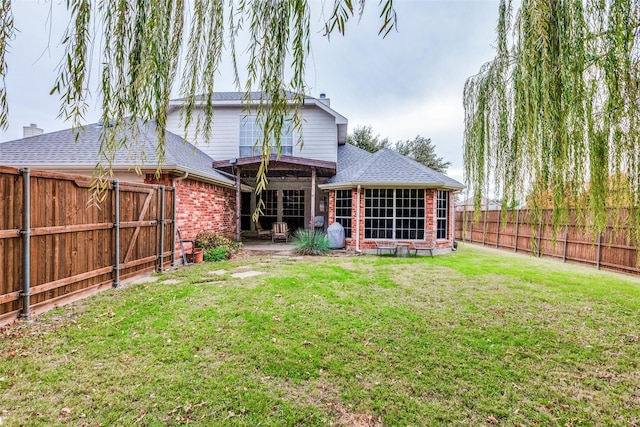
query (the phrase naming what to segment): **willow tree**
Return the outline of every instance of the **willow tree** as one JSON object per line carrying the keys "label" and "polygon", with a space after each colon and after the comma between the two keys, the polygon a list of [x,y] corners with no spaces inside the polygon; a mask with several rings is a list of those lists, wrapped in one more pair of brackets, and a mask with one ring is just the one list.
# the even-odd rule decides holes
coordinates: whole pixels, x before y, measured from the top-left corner
{"label": "willow tree", "polygon": [[[126,138],[121,135],[135,135],[142,124],[155,121],[159,144],[156,148],[156,156],[161,164],[164,159],[165,126],[171,93],[177,78],[179,60],[184,57],[184,70],[180,79],[180,97],[184,99],[182,115],[185,130],[195,123],[196,134],[188,137],[209,140],[214,114],[212,106],[215,78],[222,60],[231,57],[238,90],[247,92],[247,107],[251,90],[262,91],[262,98],[255,108],[262,128],[262,161],[257,181],[257,192],[265,188],[271,140],[279,150],[282,127],[300,128],[301,124],[300,108],[305,98],[305,63],[310,50],[310,8],[307,0],[66,0],[70,23],[63,41],[65,52],[52,93],[59,94],[61,101],[60,116],[71,122],[75,129],[81,129],[92,91],[97,92],[102,104],[102,122],[106,123],[101,142],[102,161],[98,167],[96,190],[105,186],[116,151],[123,148],[136,151],[135,138]],[[0,126],[7,127],[7,110],[4,80],[7,73],[5,53],[14,34],[10,0],[1,0],[3,6],[0,12],[0,111]],[[326,37],[336,31],[344,35],[347,20],[363,14],[366,0],[335,0],[324,26]],[[380,34],[385,35],[395,26],[396,18],[392,0],[383,0],[378,3],[381,22]],[[93,50],[101,53],[98,88],[92,90],[90,80]],[[243,31],[247,32],[249,40],[247,46],[238,46],[238,35]],[[240,64],[237,52],[247,53],[247,64]],[[193,114],[197,104],[204,112],[196,118]],[[240,66],[246,69],[246,79],[241,80]],[[292,102],[295,111],[289,115]]]}
{"label": "willow tree", "polygon": [[[640,241],[640,212],[638,208],[640,183],[639,159],[640,147],[640,76],[638,48],[640,23],[639,0],[523,0],[515,13],[511,0],[503,0],[500,4],[495,58],[467,80],[464,91],[465,125],[464,150],[465,180],[474,193],[477,207],[489,187],[502,194],[504,208],[510,207],[525,194],[530,194],[529,205],[536,219],[541,220],[541,193],[551,199],[553,226],[556,231],[568,220],[570,209],[576,208],[581,220],[595,232],[603,231],[610,220],[634,226],[636,240]],[[628,207],[630,214],[622,212]]]}

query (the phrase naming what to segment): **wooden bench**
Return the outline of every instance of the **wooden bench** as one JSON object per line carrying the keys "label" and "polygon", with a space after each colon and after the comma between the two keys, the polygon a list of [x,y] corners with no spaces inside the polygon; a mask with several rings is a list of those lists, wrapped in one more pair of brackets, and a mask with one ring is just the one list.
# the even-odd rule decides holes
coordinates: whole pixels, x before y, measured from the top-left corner
{"label": "wooden bench", "polygon": [[428,251],[433,258],[433,249],[435,249],[435,245],[434,232],[425,232],[425,240],[416,240],[412,241],[414,248],[414,257],[417,257],[418,251]]}
{"label": "wooden bench", "polygon": [[377,250],[377,255],[381,255],[383,251],[389,251],[389,255],[390,254],[396,255],[397,251],[398,242],[394,240],[375,240],[375,242]]}

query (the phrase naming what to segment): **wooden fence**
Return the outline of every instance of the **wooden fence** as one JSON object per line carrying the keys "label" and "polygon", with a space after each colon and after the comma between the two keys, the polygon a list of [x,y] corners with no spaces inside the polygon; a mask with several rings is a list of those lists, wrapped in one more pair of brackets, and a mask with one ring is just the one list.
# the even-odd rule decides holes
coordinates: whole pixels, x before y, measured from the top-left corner
{"label": "wooden fence", "polygon": [[105,201],[98,207],[90,202],[90,177],[17,169],[0,166],[0,196],[3,202],[0,208],[0,325],[54,308],[110,287],[117,287],[121,280],[152,271],[167,268],[174,258],[175,238],[174,226],[175,210],[175,194],[173,189],[154,185],[113,182],[107,191]]}
{"label": "wooden fence", "polygon": [[617,230],[610,226],[602,233],[595,236],[584,227],[577,224],[573,212],[571,222],[554,236],[551,225],[551,210],[545,210],[542,222],[535,223],[530,212],[526,210],[507,211],[505,216],[498,210],[481,211],[478,222],[473,222],[473,211],[455,212],[455,236],[458,241],[477,243],[492,247],[560,259],[565,262],[569,261],[591,265],[595,267],[633,274],[640,274],[637,262],[638,257],[637,248],[629,237],[629,230],[623,227]]}

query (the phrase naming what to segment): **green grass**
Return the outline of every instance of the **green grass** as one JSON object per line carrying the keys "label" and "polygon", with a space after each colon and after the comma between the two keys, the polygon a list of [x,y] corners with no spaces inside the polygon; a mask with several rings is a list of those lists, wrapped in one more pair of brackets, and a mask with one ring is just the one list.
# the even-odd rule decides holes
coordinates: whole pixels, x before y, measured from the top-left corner
{"label": "green grass", "polygon": [[[403,259],[384,257],[255,257],[198,265],[158,276],[158,281],[104,293],[37,318],[32,326],[11,327],[0,334],[0,425],[48,426],[53,425],[227,425],[234,426],[351,425],[509,425],[631,426],[640,424],[640,280],[572,265],[462,245],[459,251],[447,256]],[[252,270],[263,274],[248,278],[232,278],[231,273]]]}

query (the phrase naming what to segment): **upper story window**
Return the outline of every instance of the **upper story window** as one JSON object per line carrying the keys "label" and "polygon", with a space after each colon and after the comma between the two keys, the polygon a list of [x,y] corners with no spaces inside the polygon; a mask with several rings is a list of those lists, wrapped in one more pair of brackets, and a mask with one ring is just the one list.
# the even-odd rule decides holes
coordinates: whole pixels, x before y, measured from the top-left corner
{"label": "upper story window", "polygon": [[[255,115],[242,115],[240,119],[239,150],[239,157],[247,157],[258,156],[262,154],[262,142],[263,132],[258,122]],[[281,155],[293,155],[293,133],[291,125],[283,128],[280,141],[281,145]],[[273,141],[270,145],[272,154],[277,154],[277,150]]]}

